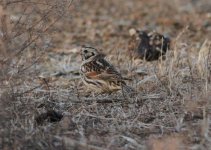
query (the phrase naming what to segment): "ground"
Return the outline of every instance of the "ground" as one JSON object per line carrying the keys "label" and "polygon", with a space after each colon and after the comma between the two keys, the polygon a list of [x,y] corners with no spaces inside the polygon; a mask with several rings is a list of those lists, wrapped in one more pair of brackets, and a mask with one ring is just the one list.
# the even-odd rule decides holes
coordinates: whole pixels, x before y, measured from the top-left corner
{"label": "ground", "polygon": [[[121,150],[126,149],[173,150],[190,149],[195,150],[210,149],[211,141],[210,124],[211,94],[211,61],[210,57],[211,43],[211,0],[176,0],[172,1],[162,0],[150,0],[146,1],[134,0],[129,1],[123,0],[107,0],[103,1],[87,0],[75,0],[71,1],[65,0],[42,1],[38,0],[21,1],[7,0],[0,2],[0,16],[1,20],[0,37],[0,68],[0,149],[82,149],[99,150],[104,149]],[[128,84],[138,91],[138,95],[134,98],[126,98],[119,92],[111,94],[96,95],[93,91],[89,92],[80,79],[79,70],[81,62],[80,46],[85,44],[98,48],[107,55],[107,59],[126,77],[133,78]],[[171,42],[171,48],[167,53],[165,59],[151,62],[131,58],[128,49],[128,42],[130,38],[129,30],[133,28],[154,30],[170,38]]]}

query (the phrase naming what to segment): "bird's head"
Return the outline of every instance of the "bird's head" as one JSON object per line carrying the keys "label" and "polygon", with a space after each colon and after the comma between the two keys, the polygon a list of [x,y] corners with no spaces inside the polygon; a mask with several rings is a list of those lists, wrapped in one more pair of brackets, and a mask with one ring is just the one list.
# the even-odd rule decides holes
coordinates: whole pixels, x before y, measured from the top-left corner
{"label": "bird's head", "polygon": [[92,47],[84,46],[82,46],[81,51],[82,60],[84,61],[88,60],[92,60],[99,56],[103,56],[105,55],[101,53],[96,49]]}

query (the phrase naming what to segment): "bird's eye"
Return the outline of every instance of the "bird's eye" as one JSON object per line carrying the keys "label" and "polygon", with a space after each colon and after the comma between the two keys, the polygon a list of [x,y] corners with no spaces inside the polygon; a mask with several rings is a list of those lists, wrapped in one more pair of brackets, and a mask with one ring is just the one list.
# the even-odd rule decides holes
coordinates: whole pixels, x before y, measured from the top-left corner
{"label": "bird's eye", "polygon": [[84,53],[88,53],[88,51],[86,50],[84,50]]}

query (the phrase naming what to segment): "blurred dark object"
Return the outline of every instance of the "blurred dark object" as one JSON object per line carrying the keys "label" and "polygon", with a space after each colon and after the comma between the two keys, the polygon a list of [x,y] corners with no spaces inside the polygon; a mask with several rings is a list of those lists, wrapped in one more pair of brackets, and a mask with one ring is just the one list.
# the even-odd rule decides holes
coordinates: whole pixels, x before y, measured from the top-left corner
{"label": "blurred dark object", "polygon": [[143,30],[143,31],[138,30],[134,29],[132,29],[128,32],[130,32],[131,38],[129,41],[128,45],[128,49],[130,53],[131,57],[136,58],[144,59],[147,61],[151,61],[158,60],[160,56],[164,56],[169,48],[170,50],[170,39],[156,32],[151,32]]}
{"label": "blurred dark object", "polygon": [[41,114],[36,117],[35,116],[35,120],[38,125],[42,125],[45,121],[53,123],[51,122],[59,122],[63,117],[64,116],[60,113],[53,110],[49,110],[46,112]]}

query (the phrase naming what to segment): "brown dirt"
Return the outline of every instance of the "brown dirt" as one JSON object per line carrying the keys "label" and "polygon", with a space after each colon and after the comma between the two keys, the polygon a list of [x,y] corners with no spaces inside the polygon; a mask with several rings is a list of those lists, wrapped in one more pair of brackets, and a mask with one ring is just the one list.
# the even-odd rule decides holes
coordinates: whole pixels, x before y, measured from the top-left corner
{"label": "brown dirt", "polygon": [[[129,1],[123,0],[87,1],[83,0],[71,2],[70,7],[66,7],[65,0],[41,1],[37,0],[26,2],[8,1],[0,2],[0,15],[1,21],[0,36],[0,46],[1,50],[0,61],[1,70],[0,77],[0,149],[94,149],[98,150],[105,149],[119,150],[128,149],[174,150],[187,149],[210,149],[211,141],[210,127],[211,89],[211,64],[210,58],[211,40],[211,0],[177,0],[173,1],[161,0],[150,0],[146,1],[134,0]],[[81,60],[79,52],[82,44],[87,44],[102,50],[113,65],[117,67],[124,76],[130,77],[134,80],[128,83],[139,91],[137,98],[125,99],[120,92],[108,95],[91,96],[80,80],[79,71]],[[130,59],[127,48],[130,37],[129,32],[131,28],[154,30],[171,38],[171,49],[167,54],[165,60],[149,62]],[[42,123],[36,123],[37,118],[55,111],[61,113],[58,120],[43,119]],[[29,30],[30,26],[42,17],[41,23],[34,26]],[[17,53],[26,43],[31,43],[18,54]],[[12,38],[16,33],[25,33],[17,38]],[[47,17],[42,18],[48,10],[52,10]],[[17,21],[18,15],[23,16],[23,20]],[[8,20],[1,20],[6,14]],[[46,29],[49,24],[53,28]],[[12,30],[16,22],[18,25]],[[31,44],[32,39],[38,37]],[[56,24],[52,23],[57,19]],[[52,3],[56,7],[51,7]]]}

